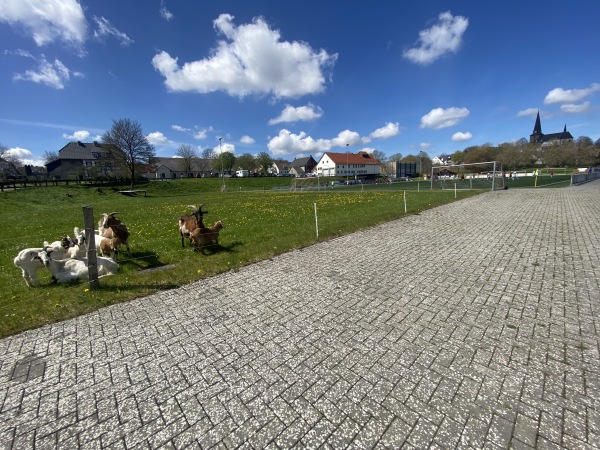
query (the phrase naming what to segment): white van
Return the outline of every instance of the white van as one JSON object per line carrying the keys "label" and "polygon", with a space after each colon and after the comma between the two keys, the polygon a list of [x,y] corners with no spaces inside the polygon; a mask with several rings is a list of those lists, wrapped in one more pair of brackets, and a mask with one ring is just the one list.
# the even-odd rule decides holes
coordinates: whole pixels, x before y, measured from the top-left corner
{"label": "white van", "polygon": [[239,170],[237,171],[236,172],[236,177],[248,177],[249,175],[249,171],[247,170]]}

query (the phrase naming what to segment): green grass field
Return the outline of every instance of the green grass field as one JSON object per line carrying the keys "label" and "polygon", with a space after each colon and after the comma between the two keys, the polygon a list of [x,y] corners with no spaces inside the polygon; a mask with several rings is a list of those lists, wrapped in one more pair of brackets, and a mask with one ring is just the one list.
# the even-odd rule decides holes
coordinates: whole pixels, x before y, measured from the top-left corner
{"label": "green grass field", "polygon": [[[417,214],[423,210],[481,193],[476,190],[426,190],[414,182],[395,183],[391,185],[357,186],[342,186],[326,190],[298,193],[275,189],[290,187],[290,178],[267,178],[225,179],[226,193],[220,192],[223,179],[191,179],[150,183],[139,188],[147,190],[147,196],[127,197],[117,192],[128,187],[102,188],[101,192],[89,186],[32,187],[0,193],[0,208],[2,220],[0,235],[0,337],[86,313],[102,307],[175,287],[278,255],[316,242],[315,205],[318,213],[319,240],[325,240],[405,216],[404,198],[408,214]],[[119,254],[120,271],[117,275],[101,278],[99,289],[90,289],[87,282],[81,281],[66,285],[53,284],[48,270],[40,269],[37,275],[43,286],[31,288],[27,287],[18,268],[13,265],[13,259],[22,248],[41,247],[44,240],[53,241],[67,234],[72,236],[75,225],[83,229],[83,206],[92,206],[96,222],[103,212],[119,212],[119,218],[129,226],[131,254]],[[205,255],[194,252],[187,241],[182,250],[177,221],[181,214],[190,212],[188,205],[202,203],[209,214],[205,216],[205,224],[211,224],[220,219],[225,223],[218,246],[207,250]]]}

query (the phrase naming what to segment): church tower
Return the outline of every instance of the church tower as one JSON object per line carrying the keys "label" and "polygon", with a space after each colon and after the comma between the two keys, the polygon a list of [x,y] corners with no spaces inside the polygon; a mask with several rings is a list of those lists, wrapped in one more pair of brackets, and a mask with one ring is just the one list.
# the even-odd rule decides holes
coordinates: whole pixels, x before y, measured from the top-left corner
{"label": "church tower", "polygon": [[541,126],[540,115],[538,110],[536,121],[534,127],[533,132],[530,136],[530,143],[542,142],[544,136],[542,132]]}

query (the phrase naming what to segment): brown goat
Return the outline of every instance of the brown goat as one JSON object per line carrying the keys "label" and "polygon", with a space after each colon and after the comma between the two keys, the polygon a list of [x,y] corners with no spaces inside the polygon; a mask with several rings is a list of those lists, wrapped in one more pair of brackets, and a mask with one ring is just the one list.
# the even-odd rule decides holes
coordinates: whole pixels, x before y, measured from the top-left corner
{"label": "brown goat", "polygon": [[220,220],[218,220],[213,227],[197,228],[192,231],[190,237],[192,244],[198,252],[204,253],[204,248],[208,246],[214,242],[215,246],[219,244],[219,232],[224,226],[223,222]]}
{"label": "brown goat", "polygon": [[126,246],[127,251],[130,252],[130,248],[128,242],[129,232],[126,225],[116,218],[117,211],[111,213],[103,213],[103,218],[98,223],[99,232],[100,236],[110,239],[119,238],[121,243]]}
{"label": "brown goat", "polygon": [[200,228],[204,228],[203,219],[203,215],[208,213],[208,211],[202,211],[203,204],[201,204],[197,207],[193,205],[189,205],[194,211],[192,215],[183,214],[179,218],[179,226],[181,241],[182,248],[184,248],[184,238],[191,238],[191,232],[195,229]]}
{"label": "brown goat", "polygon": [[112,238],[100,238],[99,247],[102,256],[108,255],[112,259],[116,261],[117,257],[118,249],[122,242],[119,237],[114,237]]}

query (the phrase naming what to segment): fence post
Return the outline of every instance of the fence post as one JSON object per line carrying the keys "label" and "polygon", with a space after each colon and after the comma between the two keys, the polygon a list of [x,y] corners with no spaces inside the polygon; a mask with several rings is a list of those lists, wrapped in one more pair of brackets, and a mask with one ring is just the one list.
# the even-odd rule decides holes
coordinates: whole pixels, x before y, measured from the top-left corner
{"label": "fence post", "polygon": [[88,249],[87,248],[88,271],[88,276],[90,288],[96,289],[99,287],[95,240],[93,209],[91,206],[83,206],[83,213],[84,225]]}
{"label": "fence post", "polygon": [[318,240],[318,223],[317,206],[315,201],[314,206],[315,217],[316,235],[316,240]]}

